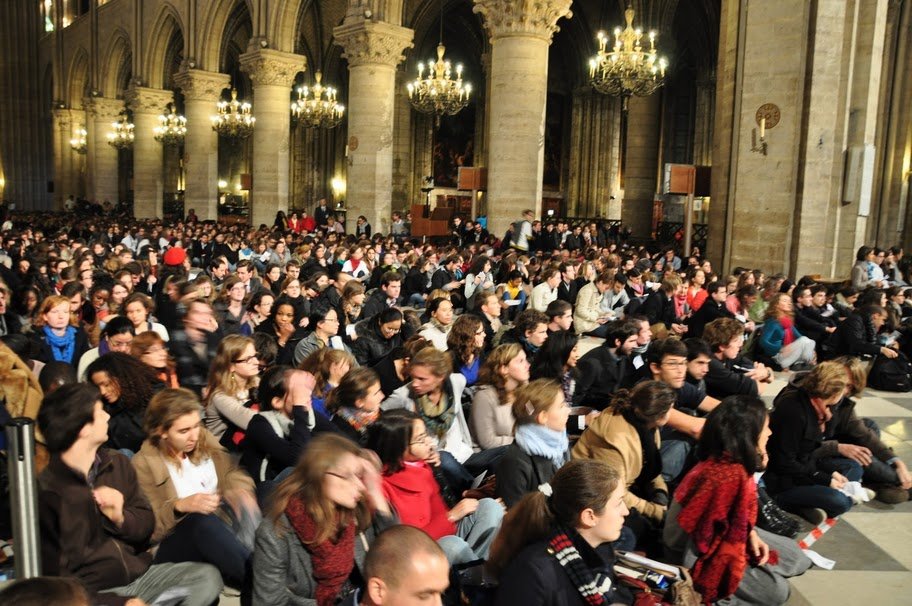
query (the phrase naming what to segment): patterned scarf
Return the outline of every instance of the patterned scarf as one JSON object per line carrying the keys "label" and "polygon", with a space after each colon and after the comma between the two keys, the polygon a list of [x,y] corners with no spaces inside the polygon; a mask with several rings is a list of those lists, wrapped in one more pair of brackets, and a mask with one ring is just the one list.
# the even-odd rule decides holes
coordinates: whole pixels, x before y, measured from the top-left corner
{"label": "patterned scarf", "polygon": [[368,426],[375,422],[379,417],[379,409],[372,412],[369,412],[353,407],[342,406],[335,413],[346,421],[349,425],[361,435],[365,436]]}
{"label": "patterned scarf", "polygon": [[50,327],[46,325],[43,330],[46,337],[46,341],[50,347],[54,360],[72,364],[77,361],[73,359],[75,350],[76,330],[73,326],[67,326],[63,336],[58,336]]}
{"label": "patterned scarf", "polygon": [[450,399],[445,389],[441,393],[439,401],[435,406],[432,402],[427,394],[415,397],[415,401],[417,406],[417,410],[425,423],[427,430],[439,440],[443,439],[449,430],[455,418],[455,406],[450,404]]}
{"label": "patterned scarf", "polygon": [[550,538],[548,552],[554,556],[576,587],[585,604],[592,606],[601,606],[609,603],[606,597],[611,588],[611,578],[605,574],[594,574],[592,569],[587,564],[574,542],[574,536],[579,536],[576,532],[559,528],[557,532]]}

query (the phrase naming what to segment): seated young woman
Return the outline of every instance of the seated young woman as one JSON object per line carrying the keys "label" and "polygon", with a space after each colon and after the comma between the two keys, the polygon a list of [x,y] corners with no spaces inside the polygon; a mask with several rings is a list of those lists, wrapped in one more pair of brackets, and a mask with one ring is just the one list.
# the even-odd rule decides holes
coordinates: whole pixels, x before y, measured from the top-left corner
{"label": "seated young woman", "polygon": [[464,376],[466,380],[466,387],[472,390],[478,381],[485,341],[485,332],[481,321],[477,316],[469,314],[463,314],[455,320],[447,337],[447,347],[453,359],[453,369]]}
{"label": "seated young woman", "polygon": [[523,348],[518,342],[498,346],[487,356],[479,377],[479,385],[473,397],[470,415],[470,428],[475,441],[481,449],[486,450],[505,447],[514,441],[514,418],[512,407],[516,390],[528,382],[530,374],[530,366]]}
{"label": "seated young woman", "polygon": [[816,361],[816,343],[811,339],[801,334],[795,326],[793,305],[791,297],[784,293],[778,293],[772,297],[764,315],[764,322],[760,337],[760,346],[765,354],[771,358],[785,370],[805,370],[813,365]]}
{"label": "seated young woman", "polygon": [[659,429],[667,422],[670,411],[676,399],[675,391],[663,382],[645,381],[638,384],[630,391],[622,390],[616,393],[610,408],[597,417],[583,433],[572,451],[573,458],[596,459],[604,461],[622,473],[626,484],[624,499],[629,509],[636,509],[637,514],[628,519],[627,523],[640,541],[649,537],[654,529],[662,525],[669,500],[668,490],[662,475]]}
{"label": "seated young woman", "polygon": [[228,453],[202,425],[202,406],[197,396],[190,389],[169,389],[161,391],[150,400],[145,419],[145,426],[148,437],[132,461],[140,486],[151,504],[156,523],[151,542],[158,545],[155,562],[177,562],[194,561],[210,563],[218,568],[227,584],[243,588],[249,581],[249,562],[253,545],[252,537],[260,516],[250,477],[236,465]]}
{"label": "seated young woman", "polygon": [[[242,445],[241,465],[258,485],[271,482],[285,470],[295,465],[315,433],[335,430],[322,415],[315,415],[311,407],[311,396],[315,381],[310,373],[293,369],[287,366],[273,366],[265,372],[258,388],[258,397],[262,409],[250,420]],[[268,491],[268,487],[260,491],[261,496]]]}
{"label": "seated young woman", "polygon": [[515,506],[524,495],[549,482],[558,469],[569,460],[569,443],[566,430],[569,409],[559,382],[547,379],[538,379],[516,390],[512,408],[516,423],[514,442],[507,447],[504,457],[499,461],[496,471],[496,496],[502,499],[507,507]]}
{"label": "seated young woman", "polygon": [[157,379],[166,387],[177,388],[179,384],[176,372],[176,366],[169,354],[166,342],[159,334],[153,331],[147,331],[138,334],[134,337],[130,350],[131,355],[152,369]]}
{"label": "seated young woman", "polygon": [[326,403],[331,423],[335,429],[353,441],[363,446],[366,441],[368,427],[376,421],[380,413],[380,406],[384,398],[379,377],[373,369],[366,367],[361,367],[350,370],[329,394]]}
{"label": "seated young woman", "polygon": [[628,510],[624,500],[625,488],[619,472],[605,462],[592,460],[573,460],[557,471],[549,485],[527,495],[510,510],[494,543],[487,564],[489,570],[499,581],[495,605],[557,606],[633,604],[632,595],[616,581],[614,569],[615,558],[612,543],[620,537]]}
{"label": "seated young woman", "polygon": [[147,406],[154,393],[164,387],[159,381],[151,368],[125,353],[112,352],[99,357],[87,367],[86,374],[88,380],[98,388],[101,394],[105,410],[111,416],[108,425],[108,440],[104,446],[119,450],[129,455],[138,452],[147,436],[143,424]]}
{"label": "seated young woman", "polygon": [[279,349],[277,360],[278,364],[285,364],[289,365],[293,363],[295,349],[300,341],[307,336],[307,329],[295,323],[295,306],[290,302],[279,299],[273,306],[270,316],[256,327],[256,332],[268,334],[275,338]]}
{"label": "seated young woman", "polygon": [[664,528],[664,542],[671,555],[692,570],[694,584],[706,603],[782,605],[789,599],[788,577],[801,574],[812,564],[793,540],[755,528],[758,510],[757,485],[752,475],[765,469],[767,461],[767,443],[771,434],[768,413],[762,401],[755,396],[737,395],[726,398],[707,417],[697,448],[698,463],[685,477],[675,493]]}
{"label": "seated young woman", "polygon": [[581,398],[576,393],[576,386],[580,373],[577,367],[577,363],[579,359],[578,336],[572,331],[558,331],[552,333],[541,347],[532,362],[530,374],[533,379],[551,379],[559,382],[563,391],[566,402],[570,404],[574,402],[574,398]]}
{"label": "seated young woman", "polygon": [[326,407],[326,400],[333,389],[340,384],[343,378],[352,368],[357,366],[354,356],[350,352],[328,348],[323,348],[311,354],[301,362],[299,368],[312,374],[315,379],[315,384],[312,399],[312,405],[314,410],[328,419],[331,415]]}
{"label": "seated young woman", "polygon": [[354,442],[336,434],[325,433],[315,437],[292,472],[275,490],[267,513],[256,533],[256,546],[253,558],[253,604],[281,605],[296,604],[331,605],[354,590],[362,576],[365,555],[375,536],[385,528],[398,523],[382,492],[380,476],[375,457],[359,448]]}
{"label": "seated young woman", "polygon": [[238,446],[243,438],[243,433],[257,411],[250,406],[251,390],[256,387],[259,381],[259,369],[255,347],[252,338],[239,335],[229,335],[220,342],[216,354],[209,371],[205,412],[205,423],[208,430],[227,447],[234,448]]}
{"label": "seated young woman", "polygon": [[452,509],[448,508],[441,494],[441,489],[428,463],[435,453],[424,422],[418,414],[402,409],[386,412],[368,429],[367,447],[378,454],[382,463],[383,491],[389,501],[399,514],[402,523],[422,529],[439,542],[451,564],[461,564],[487,558],[491,543],[499,528],[503,515],[503,505],[492,499],[463,498]]}

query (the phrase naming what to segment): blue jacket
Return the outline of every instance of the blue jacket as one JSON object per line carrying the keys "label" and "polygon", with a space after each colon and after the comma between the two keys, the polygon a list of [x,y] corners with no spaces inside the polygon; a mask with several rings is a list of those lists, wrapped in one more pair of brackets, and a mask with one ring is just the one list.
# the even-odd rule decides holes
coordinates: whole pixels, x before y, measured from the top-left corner
{"label": "blue jacket", "polygon": [[[779,321],[770,319],[764,323],[760,338],[760,344],[764,352],[771,357],[779,353],[782,347],[785,333],[784,328]],[[792,329],[795,341],[803,336],[794,325]]]}

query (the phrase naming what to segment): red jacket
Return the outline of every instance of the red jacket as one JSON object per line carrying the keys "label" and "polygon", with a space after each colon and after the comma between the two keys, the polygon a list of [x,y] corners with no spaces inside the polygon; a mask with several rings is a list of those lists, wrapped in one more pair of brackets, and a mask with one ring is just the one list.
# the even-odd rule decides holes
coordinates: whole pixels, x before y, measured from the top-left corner
{"label": "red jacket", "polygon": [[383,478],[383,491],[388,501],[392,504],[399,516],[401,523],[419,528],[436,540],[456,533],[455,524],[448,519],[448,509],[442,497],[437,483],[429,466],[423,462],[405,464],[401,470],[392,474],[385,474]]}

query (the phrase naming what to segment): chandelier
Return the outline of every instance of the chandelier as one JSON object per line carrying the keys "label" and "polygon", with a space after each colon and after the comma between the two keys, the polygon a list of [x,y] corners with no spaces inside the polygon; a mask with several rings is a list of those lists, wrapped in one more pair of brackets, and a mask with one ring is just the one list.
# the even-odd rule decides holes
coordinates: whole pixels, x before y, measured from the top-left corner
{"label": "chandelier", "polygon": [[252,132],[256,118],[251,115],[251,103],[237,101],[237,89],[231,88],[231,101],[219,101],[217,105],[218,114],[212,117],[212,127],[219,135],[229,138],[248,138]]}
{"label": "chandelier", "polygon": [[291,104],[292,114],[295,120],[305,128],[321,128],[332,129],[340,123],[344,115],[345,107],[338,103],[336,98],[337,92],[335,88],[321,86],[322,73],[318,71],[315,74],[315,83],[312,87],[302,86],[297,89],[298,99]]}
{"label": "chandelier", "polygon": [[70,145],[73,151],[79,154],[87,154],[87,133],[86,128],[80,127],[74,130],[74,137],[70,139]]}
{"label": "chandelier", "polygon": [[154,128],[153,131],[155,140],[165,145],[179,145],[183,143],[187,130],[185,117],[176,113],[173,103],[167,104],[167,115],[163,114],[158,116],[159,125]]}
{"label": "chandelier", "polygon": [[414,81],[407,84],[409,99],[413,107],[419,112],[435,115],[437,125],[442,115],[455,115],[468,104],[472,88],[470,84],[462,82],[463,65],[457,64],[455,71],[456,79],[452,79],[452,67],[450,62],[444,59],[445,49],[442,38],[443,32],[443,2],[441,1],[440,33],[436,61],[432,60],[427,63],[427,75],[424,74],[425,66],[423,62],[418,63],[418,76]]}
{"label": "chandelier", "polygon": [[629,7],[625,10],[626,28],[622,31],[619,27],[614,30],[615,41],[612,50],[605,51],[609,38],[604,32],[598,32],[599,52],[589,61],[591,86],[597,91],[604,94],[623,97],[625,106],[627,98],[633,95],[640,96],[649,96],[663,85],[667,61],[664,57],[659,59],[655,46],[656,32],[652,31],[648,34],[649,40],[649,50],[643,49],[641,42],[643,31],[633,27],[634,10]]}
{"label": "chandelier", "polygon": [[129,117],[127,112],[124,108],[120,113],[117,120],[112,125],[113,130],[107,134],[108,143],[119,150],[124,150],[132,147],[134,139],[134,124],[129,121]]}

